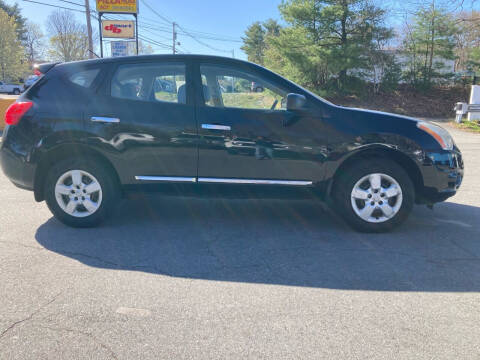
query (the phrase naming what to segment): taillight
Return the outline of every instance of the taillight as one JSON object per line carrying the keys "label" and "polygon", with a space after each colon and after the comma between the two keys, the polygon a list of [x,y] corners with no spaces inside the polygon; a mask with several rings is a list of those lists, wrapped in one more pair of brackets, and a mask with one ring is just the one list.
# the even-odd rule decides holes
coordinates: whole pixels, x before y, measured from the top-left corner
{"label": "taillight", "polygon": [[23,101],[25,102],[16,102],[10,105],[7,109],[5,115],[5,123],[8,125],[16,125],[27,111],[33,106],[33,102],[27,101]]}

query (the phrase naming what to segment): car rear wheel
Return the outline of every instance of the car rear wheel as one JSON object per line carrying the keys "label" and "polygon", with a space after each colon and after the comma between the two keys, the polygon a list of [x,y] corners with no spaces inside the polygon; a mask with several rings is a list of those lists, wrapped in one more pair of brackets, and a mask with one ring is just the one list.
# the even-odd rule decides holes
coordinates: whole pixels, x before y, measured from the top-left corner
{"label": "car rear wheel", "polygon": [[117,187],[110,173],[103,167],[95,161],[66,160],[61,162],[50,169],[45,185],[45,197],[48,207],[56,218],[65,224],[74,227],[92,227],[97,225],[107,218],[119,197]]}
{"label": "car rear wheel", "polygon": [[15,90],[14,88],[13,94],[15,95],[19,95],[20,94],[20,90],[16,88]]}
{"label": "car rear wheel", "polygon": [[406,172],[396,163],[387,159],[365,160],[348,167],[339,177],[334,187],[334,205],[336,209],[353,228],[363,232],[384,232],[389,231],[404,222],[413,208],[414,200],[414,186]]}

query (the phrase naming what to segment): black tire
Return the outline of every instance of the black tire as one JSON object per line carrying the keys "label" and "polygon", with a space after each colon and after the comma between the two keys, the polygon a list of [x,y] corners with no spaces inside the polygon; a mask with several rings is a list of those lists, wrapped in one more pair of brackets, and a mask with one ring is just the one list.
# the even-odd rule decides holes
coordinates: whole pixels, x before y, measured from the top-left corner
{"label": "black tire", "polygon": [[[410,178],[403,168],[394,161],[385,158],[375,159],[366,159],[355,163],[348,167],[339,175],[334,183],[332,197],[334,209],[340,214],[351,227],[361,232],[378,233],[390,231],[405,221],[413,208],[415,196],[415,191],[414,186]],[[400,207],[397,213],[391,218],[383,222],[369,222],[360,217],[355,211],[352,204],[352,191],[357,183],[364,177],[375,173],[384,174],[394,179],[400,185],[403,199]]]}
{"label": "black tire", "polygon": [[15,95],[19,95],[21,93],[19,89],[15,88],[17,89],[14,89],[13,94]]}
{"label": "black tire", "polygon": [[[109,170],[98,161],[94,159],[66,159],[51,167],[48,173],[45,183],[45,199],[48,206],[53,215],[60,221],[66,225],[79,228],[92,227],[96,226],[106,219],[107,219],[120,197],[119,187]],[[61,176],[71,170],[81,170],[93,175],[101,186],[102,200],[97,210],[93,213],[85,217],[76,217],[69,214],[62,209],[58,203],[55,194],[55,187],[58,180]]]}
{"label": "black tire", "polygon": [[263,87],[257,87],[255,90],[255,92],[260,93],[264,91]]}

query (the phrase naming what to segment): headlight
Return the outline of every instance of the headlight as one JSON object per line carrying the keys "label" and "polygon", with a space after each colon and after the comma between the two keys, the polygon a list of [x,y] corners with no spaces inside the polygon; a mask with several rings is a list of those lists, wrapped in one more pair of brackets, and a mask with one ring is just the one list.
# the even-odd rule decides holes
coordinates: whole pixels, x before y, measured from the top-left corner
{"label": "headlight", "polygon": [[439,126],[426,122],[418,122],[417,125],[418,128],[426,132],[434,138],[444,150],[452,150],[454,145],[454,141],[450,134],[446,130]]}

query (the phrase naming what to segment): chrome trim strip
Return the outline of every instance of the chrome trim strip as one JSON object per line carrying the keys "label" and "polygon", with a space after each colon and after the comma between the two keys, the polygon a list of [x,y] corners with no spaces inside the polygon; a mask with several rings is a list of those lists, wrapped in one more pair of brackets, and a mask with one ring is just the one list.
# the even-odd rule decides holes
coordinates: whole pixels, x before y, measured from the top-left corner
{"label": "chrome trim strip", "polygon": [[273,185],[279,185],[302,186],[306,186],[314,184],[312,181],[301,181],[279,180],[272,180],[250,179],[239,179],[217,178],[204,178],[200,177],[202,178],[198,178],[198,182],[209,183],[219,183],[242,184],[250,184]]}
{"label": "chrome trim strip", "polygon": [[111,123],[119,123],[120,121],[120,119],[119,118],[101,117],[91,117],[91,121],[94,122]]}
{"label": "chrome trim strip", "polygon": [[170,182],[189,182],[194,183],[198,180],[194,177],[171,177],[151,176],[135,176],[135,179],[139,181],[149,181]]}
{"label": "chrome trim strip", "polygon": [[224,125],[206,124],[202,124],[202,129],[215,130],[219,130],[230,131],[232,127]]}

